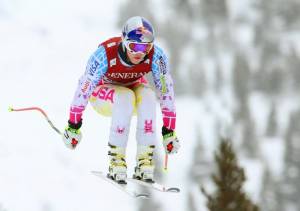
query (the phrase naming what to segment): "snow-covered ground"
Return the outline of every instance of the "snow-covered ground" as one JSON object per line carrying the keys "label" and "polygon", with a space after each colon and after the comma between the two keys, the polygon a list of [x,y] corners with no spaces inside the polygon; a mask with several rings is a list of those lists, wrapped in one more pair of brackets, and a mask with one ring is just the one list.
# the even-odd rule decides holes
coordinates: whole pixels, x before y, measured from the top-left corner
{"label": "snow-covered ground", "polygon": [[[107,167],[107,144],[110,119],[98,116],[89,106],[86,110],[82,129],[83,135],[83,141],[75,151],[71,151],[64,146],[60,138],[49,126],[40,114],[33,111],[29,112],[9,113],[8,106],[20,107],[37,106],[44,108],[53,122],[62,130],[67,125],[69,105],[74,93],[78,78],[83,73],[88,57],[96,48],[98,43],[111,36],[119,35],[120,31],[116,26],[118,7],[122,0],[103,1],[93,0],[78,1],[64,0],[41,1],[35,0],[22,1],[18,0],[1,0],[0,5],[0,70],[1,78],[0,89],[2,93],[0,108],[1,125],[0,138],[0,204],[8,211],[77,211],[116,210],[131,211],[137,209],[137,202],[115,188],[91,174],[90,170],[100,170],[105,171]],[[188,174],[192,160],[197,134],[202,138],[206,156],[212,158],[217,143],[215,131],[217,120],[221,118],[230,125],[231,118],[229,112],[214,95],[206,95],[202,100],[188,97],[177,99],[178,121],[178,129],[177,133],[182,142],[182,147],[179,154],[169,158],[169,172],[164,175],[164,183],[178,186],[183,190],[179,195],[157,193],[154,198],[163,205],[163,210],[167,211],[171,210],[182,211],[186,210],[188,192],[192,192],[197,200],[198,210],[205,211],[205,200],[200,193],[197,185],[192,183]],[[260,190],[263,165],[259,161],[243,159],[242,163],[246,168],[248,180],[245,187],[254,199],[258,201]],[[133,171],[135,152],[135,140],[134,133],[136,121],[132,121],[132,125],[128,150],[129,175]],[[266,122],[267,111],[266,104],[259,105],[259,96],[254,96],[252,101],[253,107],[259,106],[265,119],[257,123]],[[268,140],[261,148],[268,155]],[[282,147],[279,143],[276,147],[282,156]],[[280,174],[280,168],[274,167],[274,171]],[[158,130],[162,122],[158,117]],[[162,150],[162,146],[158,143],[158,147]],[[203,206],[198,206],[202,201]],[[265,161],[269,162],[268,156]]]}
{"label": "snow-covered ground", "polygon": [[[137,208],[137,203],[126,195],[90,173],[91,170],[107,170],[107,152],[108,130],[110,122],[108,118],[100,117],[88,106],[84,116],[84,124],[82,130],[84,138],[81,144],[75,151],[71,151],[64,146],[60,138],[49,126],[42,116],[37,112],[8,113],[8,107],[12,105],[16,108],[30,106],[38,106],[45,109],[52,121],[62,130],[67,122],[69,105],[74,93],[78,78],[83,73],[88,57],[102,40],[119,34],[120,30],[115,27],[116,18],[117,6],[122,1],[112,1],[110,4],[93,0],[79,2],[69,1],[58,1],[45,2],[33,0],[27,2],[17,1],[2,1],[0,5],[0,55],[1,88],[2,92],[0,115],[2,119],[0,138],[0,204],[8,211],[15,211],[28,210],[32,211],[101,210],[132,210]],[[191,127],[197,119],[197,109],[198,103],[193,99],[178,99],[178,111],[189,107],[189,112],[179,114],[178,136],[189,144],[183,144],[181,154],[170,158],[169,171],[164,179],[171,185],[177,185],[182,188],[183,193],[177,196],[173,194],[157,194],[156,199],[179,210],[184,210],[185,198],[183,197],[188,189],[185,185],[186,177],[185,171],[189,168],[191,156],[190,150],[193,146],[195,129]],[[135,122],[133,120],[128,151],[129,173],[133,171],[135,151]]]}

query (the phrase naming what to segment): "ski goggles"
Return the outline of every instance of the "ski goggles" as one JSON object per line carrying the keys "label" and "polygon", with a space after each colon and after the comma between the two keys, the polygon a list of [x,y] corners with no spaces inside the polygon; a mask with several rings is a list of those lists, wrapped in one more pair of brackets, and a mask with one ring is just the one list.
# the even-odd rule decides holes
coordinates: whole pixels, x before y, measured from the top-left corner
{"label": "ski goggles", "polygon": [[125,44],[126,48],[132,52],[130,53],[142,53],[146,54],[149,53],[153,46],[153,43],[141,43],[126,41]]}

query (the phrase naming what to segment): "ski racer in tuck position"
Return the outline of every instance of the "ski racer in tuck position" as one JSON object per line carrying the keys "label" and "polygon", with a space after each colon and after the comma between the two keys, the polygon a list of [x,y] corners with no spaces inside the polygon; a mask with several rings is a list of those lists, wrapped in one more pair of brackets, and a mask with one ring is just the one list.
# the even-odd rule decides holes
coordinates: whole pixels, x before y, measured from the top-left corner
{"label": "ski racer in tuck position", "polygon": [[105,116],[111,116],[112,120],[111,123],[109,141],[109,177],[119,183],[126,183],[127,173],[127,167],[125,157],[131,119],[133,115],[137,115],[137,124],[136,133],[137,145],[136,164],[134,178],[148,182],[153,182],[153,176],[154,168],[153,155],[156,142],[156,96],[154,92],[150,87],[145,77],[147,73],[151,72],[155,86],[159,97],[163,120],[162,133],[165,152],[169,154],[175,153],[179,150],[180,145],[175,133],[176,114],[174,100],[173,82],[169,70],[167,58],[162,49],[154,43],[154,31],[150,22],[142,17],[136,16],[127,20],[123,28],[121,37],[114,37],[107,40],[100,44],[97,49],[91,56],[88,61],[85,73],[81,77],[72,102],[70,108],[70,112],[68,124],[64,131],[63,140],[67,147],[74,149],[81,140],[82,136],[80,129],[82,125],[82,115],[89,101],[94,109],[99,113]]}

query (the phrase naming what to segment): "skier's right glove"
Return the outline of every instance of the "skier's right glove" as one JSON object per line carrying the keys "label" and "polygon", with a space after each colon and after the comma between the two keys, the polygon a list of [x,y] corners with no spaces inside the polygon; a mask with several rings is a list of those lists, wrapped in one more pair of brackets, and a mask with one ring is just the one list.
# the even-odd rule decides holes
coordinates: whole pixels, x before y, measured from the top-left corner
{"label": "skier's right glove", "polygon": [[82,138],[82,135],[80,131],[80,128],[82,124],[82,121],[81,121],[77,124],[71,123],[73,122],[68,121],[68,126],[65,128],[64,133],[62,136],[64,142],[67,147],[71,149],[75,149],[76,147],[80,142]]}
{"label": "skier's right glove", "polygon": [[180,144],[178,139],[174,131],[169,129],[164,126],[162,128],[163,141],[163,145],[167,154],[170,154],[177,153],[180,147]]}

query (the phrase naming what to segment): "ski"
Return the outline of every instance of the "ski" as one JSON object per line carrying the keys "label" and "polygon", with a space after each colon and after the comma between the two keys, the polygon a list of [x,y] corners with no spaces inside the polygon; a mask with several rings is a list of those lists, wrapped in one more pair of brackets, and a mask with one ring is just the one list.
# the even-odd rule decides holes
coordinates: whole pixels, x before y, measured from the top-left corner
{"label": "ski", "polygon": [[116,182],[110,178],[104,173],[100,171],[92,171],[92,174],[99,177],[108,182],[114,186],[128,195],[134,198],[141,198],[146,199],[150,198],[150,195],[148,194],[142,193],[138,193],[134,190],[129,189],[127,185],[128,184],[120,184]]}
{"label": "ski", "polygon": [[144,182],[144,181],[132,178],[127,178],[127,181],[129,181],[142,186],[154,189],[155,190],[162,192],[179,193],[180,191],[180,189],[176,187],[168,187],[164,185],[160,184],[156,182],[151,182],[153,183],[148,182]]}

